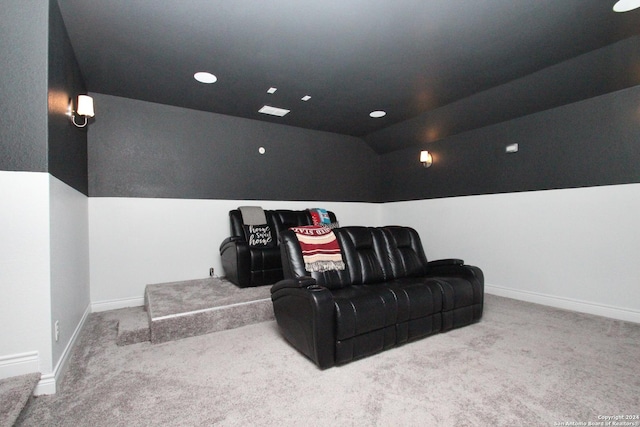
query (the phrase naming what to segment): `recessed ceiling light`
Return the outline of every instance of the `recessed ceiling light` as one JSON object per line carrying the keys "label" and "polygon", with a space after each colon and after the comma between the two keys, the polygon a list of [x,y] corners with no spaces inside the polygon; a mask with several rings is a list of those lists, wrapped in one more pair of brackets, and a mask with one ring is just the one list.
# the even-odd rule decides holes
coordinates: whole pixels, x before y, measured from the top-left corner
{"label": "recessed ceiling light", "polygon": [[276,116],[282,117],[290,112],[290,110],[281,108],[265,105],[258,111],[261,113]]}
{"label": "recessed ceiling light", "polygon": [[375,110],[377,111],[373,111],[368,115],[373,118],[380,118],[385,116],[386,114],[386,112],[381,110]]}
{"label": "recessed ceiling light", "polygon": [[194,74],[194,78],[198,81],[202,83],[211,84],[209,83],[214,83],[217,81],[217,77],[214,75],[210,73],[206,72],[197,72]]}
{"label": "recessed ceiling light", "polygon": [[616,12],[625,12],[630,11],[636,9],[640,7],[640,0],[619,0],[614,4],[613,9]]}
{"label": "recessed ceiling light", "polygon": [[267,91],[267,93],[272,94],[276,92],[277,90],[278,89],[274,87],[270,87]]}
{"label": "recessed ceiling light", "polygon": [[307,101],[311,99],[311,96],[307,95],[304,96],[300,99],[303,101]]}

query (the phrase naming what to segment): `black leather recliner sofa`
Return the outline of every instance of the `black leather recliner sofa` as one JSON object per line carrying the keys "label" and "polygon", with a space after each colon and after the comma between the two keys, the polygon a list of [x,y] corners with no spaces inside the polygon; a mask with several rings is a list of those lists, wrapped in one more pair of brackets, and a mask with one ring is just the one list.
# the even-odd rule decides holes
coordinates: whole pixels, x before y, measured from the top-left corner
{"label": "black leather recliner sofa", "polygon": [[[255,246],[249,244],[249,238],[240,210],[235,209],[229,212],[231,236],[225,239],[220,246],[221,260],[226,279],[240,287],[250,287],[274,284],[278,281],[283,279],[282,264],[280,250],[278,245],[280,233],[291,227],[314,224],[309,210],[263,210],[272,235],[272,244]],[[333,212],[327,211],[331,223],[337,223],[336,217]]]}
{"label": "black leather recliner sofa", "polygon": [[280,243],[285,279],[272,286],[271,294],[275,316],[282,334],[294,347],[323,369],[355,360],[410,341],[477,322],[483,316],[484,276],[479,268],[467,265],[462,260],[452,259],[427,262],[418,233],[413,228],[394,226],[376,228],[366,227],[344,227],[333,230],[339,244],[346,269],[307,273],[297,236],[292,230],[280,232]]}

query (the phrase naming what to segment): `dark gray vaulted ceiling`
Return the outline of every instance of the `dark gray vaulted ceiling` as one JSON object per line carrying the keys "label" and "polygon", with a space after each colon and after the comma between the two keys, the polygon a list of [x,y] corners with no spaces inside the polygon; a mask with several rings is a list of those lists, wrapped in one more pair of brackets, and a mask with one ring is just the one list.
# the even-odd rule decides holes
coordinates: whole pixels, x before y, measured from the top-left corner
{"label": "dark gray vaulted ceiling", "polygon": [[[465,131],[640,84],[640,9],[622,14],[612,12],[613,0],[324,0],[232,0],[58,0],[65,24],[89,91],[305,128],[361,137],[379,154],[429,142]],[[285,117],[266,116],[257,112],[264,104],[291,110]],[[193,80],[195,71],[209,71],[218,77],[217,83],[206,85]],[[385,110],[388,114],[379,120],[368,117],[372,110]],[[300,100],[305,94],[312,97],[306,102]],[[269,86],[279,89],[268,95]]]}

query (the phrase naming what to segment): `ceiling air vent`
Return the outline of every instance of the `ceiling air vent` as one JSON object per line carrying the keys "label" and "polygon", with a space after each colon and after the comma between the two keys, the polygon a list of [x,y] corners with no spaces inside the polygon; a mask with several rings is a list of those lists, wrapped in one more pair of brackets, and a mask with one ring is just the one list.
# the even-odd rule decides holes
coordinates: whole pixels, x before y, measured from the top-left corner
{"label": "ceiling air vent", "polygon": [[290,110],[265,105],[258,111],[261,113],[276,116],[282,117],[290,112]]}

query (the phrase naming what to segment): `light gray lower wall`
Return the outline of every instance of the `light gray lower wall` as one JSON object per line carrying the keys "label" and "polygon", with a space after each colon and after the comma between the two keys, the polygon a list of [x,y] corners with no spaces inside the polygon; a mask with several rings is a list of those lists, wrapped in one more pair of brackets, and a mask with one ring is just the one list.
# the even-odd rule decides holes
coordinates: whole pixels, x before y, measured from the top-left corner
{"label": "light gray lower wall", "polygon": [[[89,256],[88,211],[88,197],[51,175],[50,180],[50,256],[51,282],[50,286],[51,304],[52,354],[53,367],[57,368],[74,338],[74,334],[90,307]],[[55,340],[55,327],[57,321],[59,328],[58,341]]]}
{"label": "light gray lower wall", "polygon": [[633,321],[640,322],[640,264],[637,260],[640,253],[640,184],[621,185],[476,196],[388,203],[382,208],[382,222],[407,225],[418,229],[428,259],[463,258],[468,264],[477,265],[484,271],[488,292],[539,303]]}
{"label": "light gray lower wall", "polygon": [[145,284],[205,278],[211,266],[222,275],[218,246],[229,234],[228,211],[241,205],[258,204],[267,209],[324,207],[335,211],[342,225],[405,225],[417,228],[429,259],[462,258],[468,263],[479,266],[485,273],[488,292],[525,300],[627,320],[640,322],[640,290],[637,286],[640,268],[636,260],[640,251],[640,184],[621,185],[475,196],[379,204],[369,203],[213,200],[103,198],[90,198],[91,301],[95,311],[141,304]]}
{"label": "light gray lower wall", "polygon": [[91,298],[94,311],[98,311],[130,306],[142,305],[144,289],[147,284],[206,278],[212,266],[218,275],[223,275],[219,251],[219,246],[230,234],[228,211],[244,205],[258,205],[266,209],[302,209],[319,207],[334,211],[341,225],[380,225],[381,204],[351,202],[219,200],[91,197],[89,201],[89,231]]}
{"label": "light gray lower wall", "polygon": [[[0,212],[0,234],[2,242],[0,246],[2,295],[0,305],[0,378],[35,372],[43,374],[35,393],[42,394],[55,393],[57,382],[73,344],[90,309],[89,275],[88,197],[45,172],[18,172],[0,171],[0,199],[4,205]],[[59,340],[55,340],[55,322],[59,323]]]}
{"label": "light gray lower wall", "polygon": [[14,172],[0,171],[0,199],[2,203],[0,214],[0,280],[1,287],[0,306],[0,378],[38,371],[45,375],[52,372],[50,321],[51,315],[50,279],[49,212],[49,174],[42,172]]}

